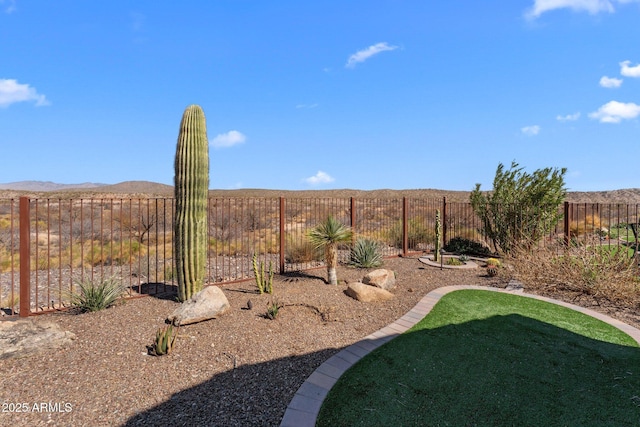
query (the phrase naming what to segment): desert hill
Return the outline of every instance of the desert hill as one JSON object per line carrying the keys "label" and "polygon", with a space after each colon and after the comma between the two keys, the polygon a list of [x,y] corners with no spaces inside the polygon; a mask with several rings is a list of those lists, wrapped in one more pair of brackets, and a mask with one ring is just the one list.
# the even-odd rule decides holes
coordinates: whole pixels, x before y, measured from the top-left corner
{"label": "desert hill", "polygon": [[[124,198],[173,197],[173,187],[169,185],[146,181],[127,181],[112,185],[98,184],[73,184],[69,185],[28,181],[30,187],[14,185],[14,188],[3,189],[6,184],[0,184],[0,198],[16,198],[22,196],[37,198]],[[433,198],[440,199],[445,196],[449,202],[465,202],[469,200],[470,191],[461,191],[430,189],[415,189],[395,190],[389,189],[367,190],[342,189],[324,190],[283,190],[261,189],[234,189],[230,190],[213,189],[209,190],[210,197],[278,197],[282,196],[290,198],[341,198],[345,197],[366,198]],[[606,191],[580,192],[567,192],[567,201],[586,203],[607,203],[640,204],[640,188]],[[44,191],[43,188],[52,188]]]}

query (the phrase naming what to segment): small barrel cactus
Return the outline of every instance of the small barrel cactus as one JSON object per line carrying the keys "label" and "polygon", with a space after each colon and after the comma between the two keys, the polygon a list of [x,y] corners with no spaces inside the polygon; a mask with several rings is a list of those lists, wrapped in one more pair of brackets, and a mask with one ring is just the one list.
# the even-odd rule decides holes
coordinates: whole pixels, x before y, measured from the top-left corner
{"label": "small barrel cactus", "polygon": [[196,105],[190,105],[184,112],[180,126],[175,159],[175,192],[176,208],[174,226],[174,243],[177,275],[178,281],[178,300],[183,301],[190,299],[192,295],[201,290],[204,284],[207,252],[207,209],[209,178],[209,163],[205,116],[201,108]]}

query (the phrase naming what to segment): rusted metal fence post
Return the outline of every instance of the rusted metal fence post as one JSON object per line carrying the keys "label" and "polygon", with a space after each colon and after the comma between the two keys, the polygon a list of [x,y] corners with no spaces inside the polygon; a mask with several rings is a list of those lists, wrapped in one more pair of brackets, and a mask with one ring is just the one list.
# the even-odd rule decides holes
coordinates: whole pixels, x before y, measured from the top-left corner
{"label": "rusted metal fence post", "polygon": [[30,297],[31,293],[30,288],[30,201],[28,197],[20,197],[19,202],[19,235],[20,239],[19,243],[20,257],[20,288],[19,317],[28,317],[30,314]]}
{"label": "rusted metal fence post", "polygon": [[442,209],[442,229],[443,233],[442,240],[442,244],[444,247],[447,243],[447,228],[448,230],[447,221],[447,209],[446,196],[443,196]]}
{"label": "rusted metal fence post", "polygon": [[570,207],[569,202],[565,201],[564,204],[564,218],[563,216],[564,222],[564,242],[566,247],[568,247],[570,242]]}
{"label": "rusted metal fence post", "polygon": [[356,239],[356,231],[355,233],[356,225],[356,205],[355,198],[351,196],[350,201],[350,226],[353,231],[352,243],[355,243]]}
{"label": "rusted metal fence post", "polygon": [[408,251],[408,205],[407,198],[403,196],[402,211],[402,255],[407,257]]}
{"label": "rusted metal fence post", "polygon": [[279,202],[279,231],[280,249],[279,254],[280,274],[285,274],[285,209],[286,211],[285,198],[280,195]]}

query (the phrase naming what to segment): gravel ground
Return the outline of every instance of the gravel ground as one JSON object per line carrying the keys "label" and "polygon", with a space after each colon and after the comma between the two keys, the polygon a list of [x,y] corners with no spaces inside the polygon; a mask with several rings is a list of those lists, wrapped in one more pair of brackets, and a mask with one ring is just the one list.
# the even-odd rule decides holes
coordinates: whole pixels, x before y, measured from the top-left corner
{"label": "gravel ground", "polygon": [[[163,426],[277,426],[290,400],[300,385],[327,358],[405,314],[428,292],[438,287],[457,284],[505,286],[505,279],[487,277],[484,269],[466,270],[443,270],[425,265],[416,258],[395,258],[386,260],[384,267],[395,271],[398,281],[394,300],[375,304],[360,303],[344,295],[345,283],[335,286],[325,285],[325,269],[275,278],[275,295],[258,295],[253,281],[222,286],[232,309],[218,319],[182,327],[174,350],[169,356],[157,357],[148,355],[147,347],[153,342],[155,332],[178,304],[171,295],[135,299],[101,312],[76,315],[69,313],[49,314],[35,317],[35,321],[53,321],[77,336],[73,344],[66,348],[19,359],[5,360],[0,364],[2,424],[16,426],[63,425],[68,426]],[[368,270],[338,267],[338,277],[346,282],[359,280]],[[276,321],[265,318],[266,306],[274,298],[284,305]],[[33,409],[44,402],[46,407],[41,413]],[[16,406],[28,409],[27,413],[15,411]],[[253,304],[253,310],[246,309],[249,298]]]}

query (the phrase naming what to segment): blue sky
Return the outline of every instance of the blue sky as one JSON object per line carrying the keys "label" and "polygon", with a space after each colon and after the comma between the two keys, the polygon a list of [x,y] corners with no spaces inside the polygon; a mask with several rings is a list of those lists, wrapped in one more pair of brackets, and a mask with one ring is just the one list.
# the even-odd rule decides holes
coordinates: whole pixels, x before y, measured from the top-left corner
{"label": "blue sky", "polygon": [[438,1],[412,0],[296,1],[291,0],[139,1],[0,0],[0,182],[38,180],[68,183],[146,180],[171,184],[178,127],[185,107],[197,103],[205,110],[210,146],[210,188],[261,188],[289,190],[347,188],[367,190],[429,188],[470,191],[477,182],[490,189],[497,165],[515,160],[529,172],[542,167],[567,167],[567,189],[577,191],[640,188],[640,0],[460,0]]}

